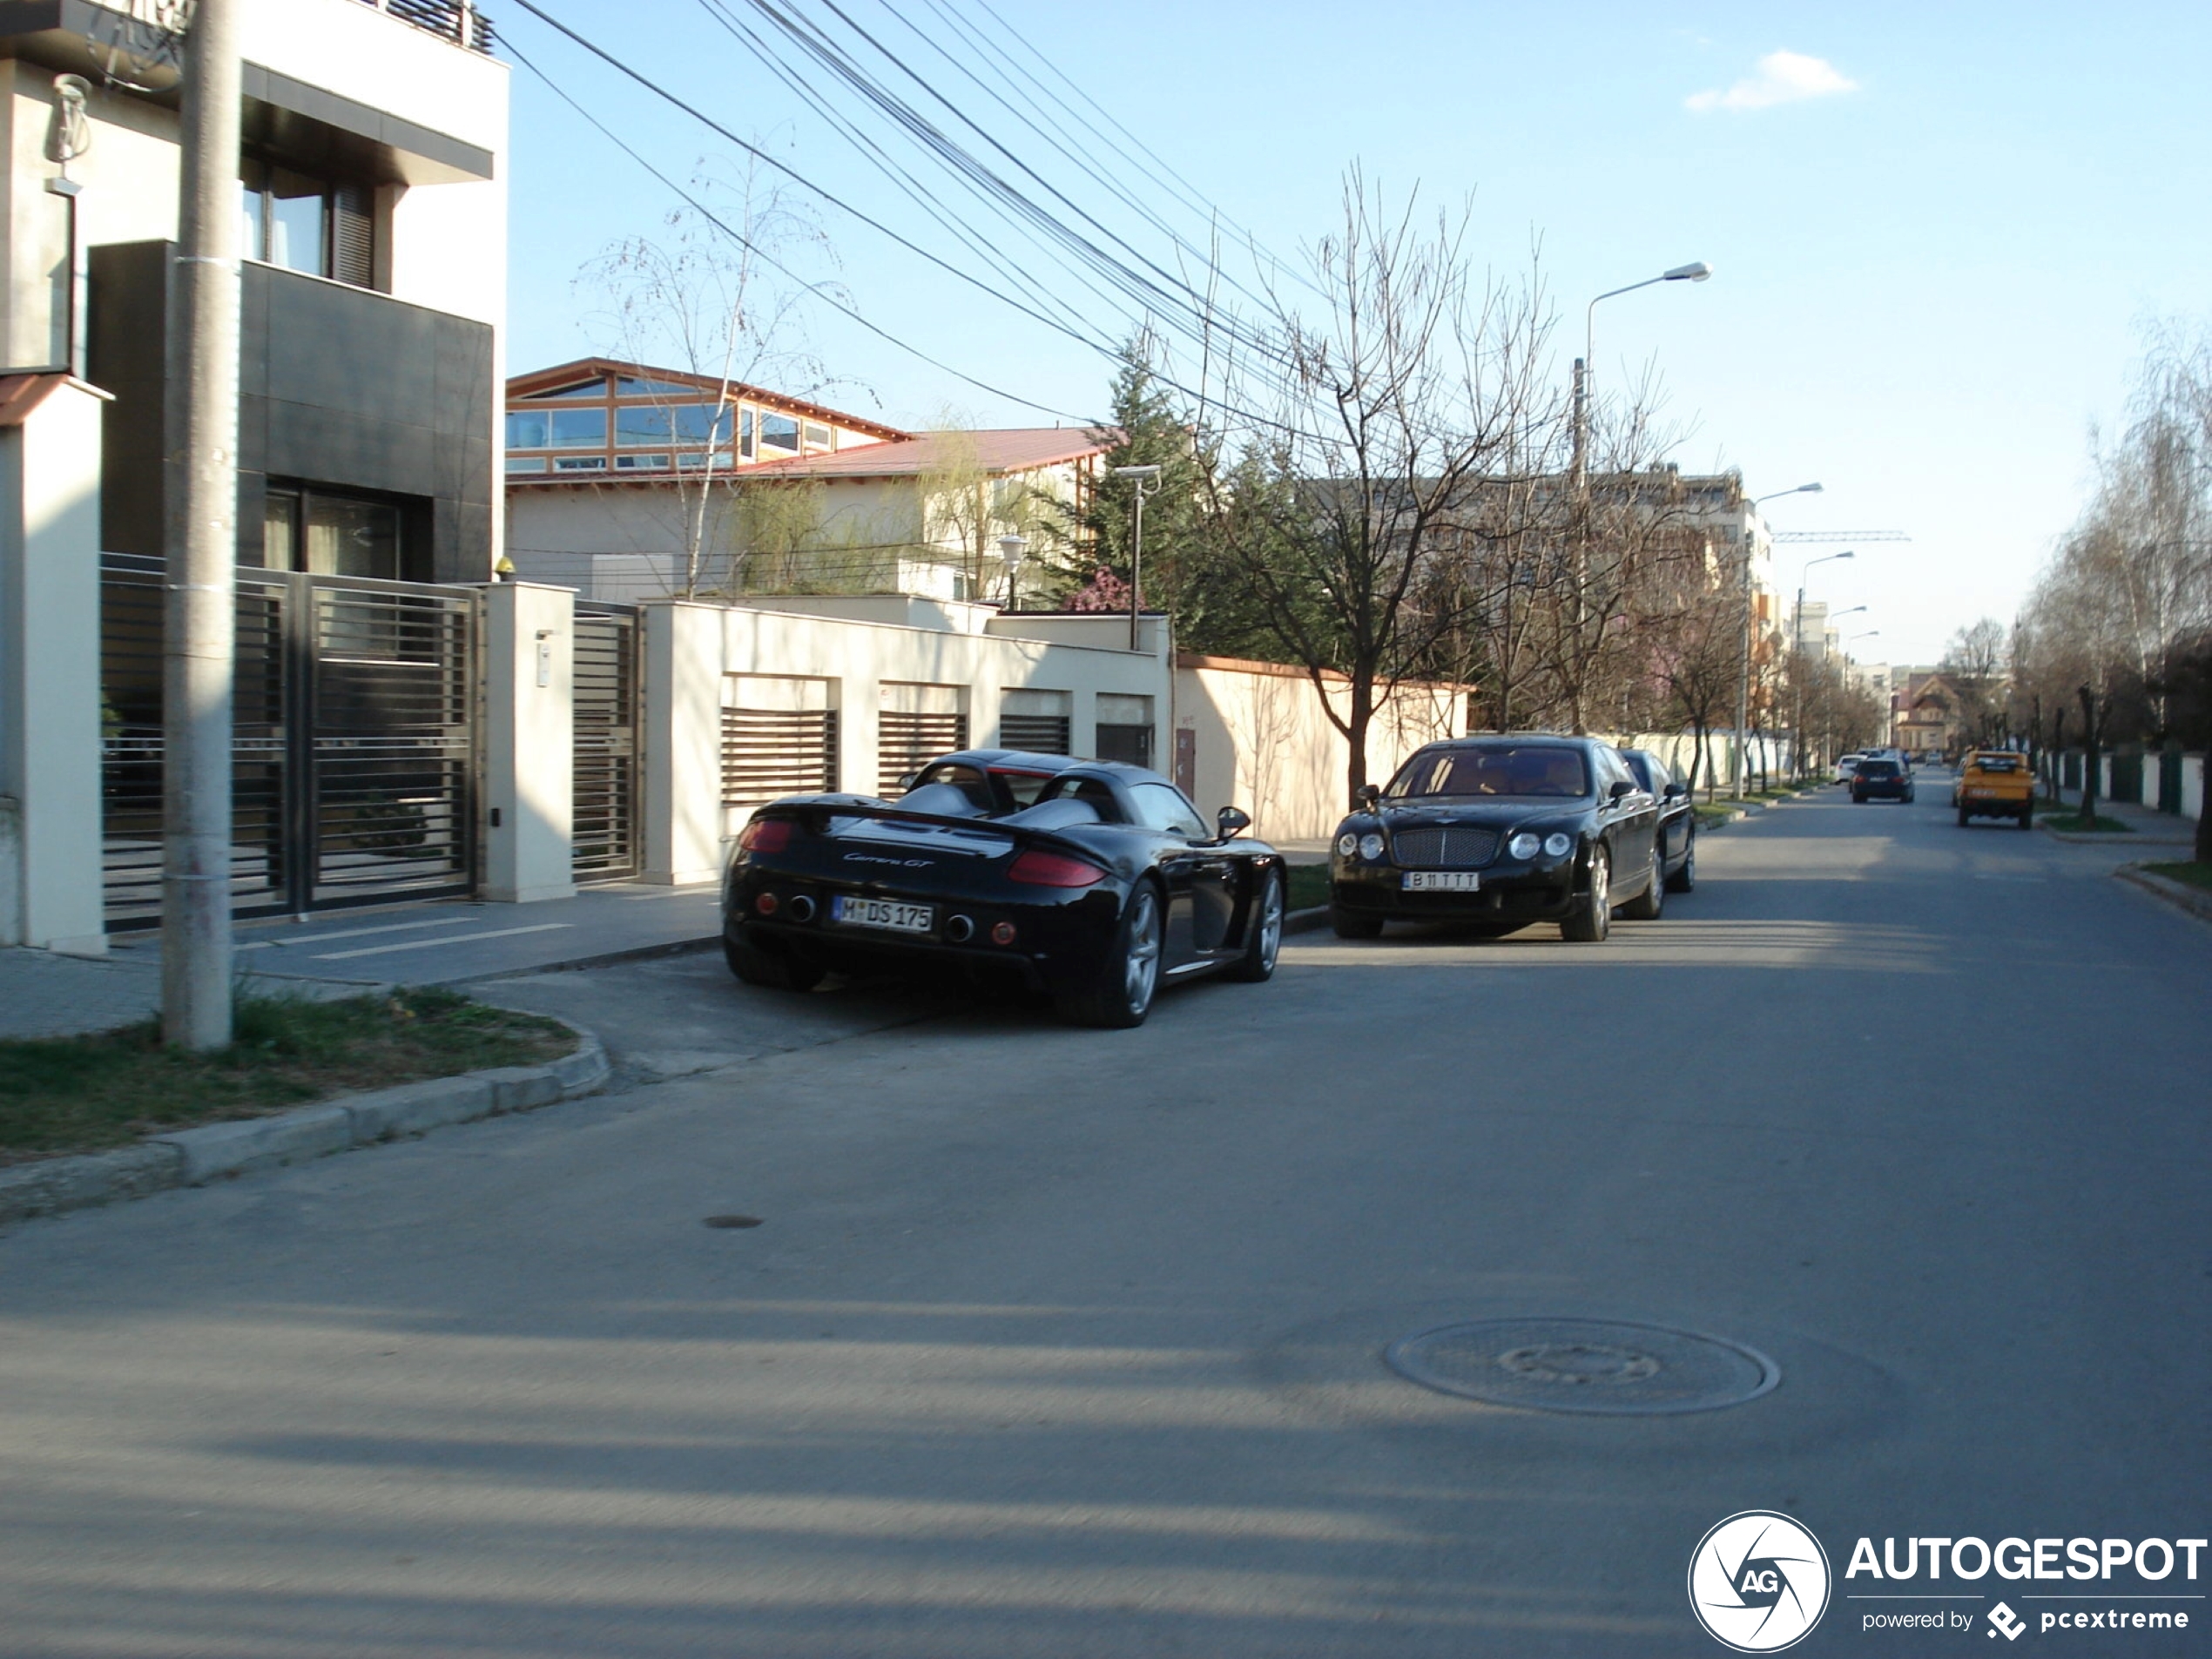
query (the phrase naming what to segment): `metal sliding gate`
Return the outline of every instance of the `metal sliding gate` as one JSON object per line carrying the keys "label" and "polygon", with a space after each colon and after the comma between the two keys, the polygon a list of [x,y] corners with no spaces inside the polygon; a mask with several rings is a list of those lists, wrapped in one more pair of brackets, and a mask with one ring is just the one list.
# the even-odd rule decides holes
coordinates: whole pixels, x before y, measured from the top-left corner
{"label": "metal sliding gate", "polygon": [[[300,913],[370,902],[465,894],[475,887],[477,740],[474,672],[478,597],[470,589],[240,569],[238,572],[232,880],[234,914],[241,917]],[[107,924],[112,929],[159,925],[162,892],[162,562],[157,559],[108,554],[102,561],[103,850]]]}
{"label": "metal sliding gate", "polygon": [[642,692],[639,613],[635,608],[578,603],[574,619],[572,869],[577,881],[604,881],[633,877],[639,872],[639,766]]}

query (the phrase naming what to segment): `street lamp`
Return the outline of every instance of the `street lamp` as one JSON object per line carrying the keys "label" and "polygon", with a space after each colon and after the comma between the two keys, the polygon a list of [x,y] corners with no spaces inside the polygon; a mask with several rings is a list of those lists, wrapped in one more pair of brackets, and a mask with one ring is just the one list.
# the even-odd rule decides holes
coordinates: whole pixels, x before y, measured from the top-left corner
{"label": "street lamp", "polygon": [[1019,570],[1025,557],[1028,545],[1028,538],[1017,532],[1001,536],[999,542],[1007,577],[1007,597],[1005,609],[1009,611],[1016,609],[1016,582]]}
{"label": "street lamp", "polygon": [[[1738,801],[1743,800],[1748,771],[1746,750],[1751,650],[1751,567],[1755,536],[1749,522],[1744,528],[1740,583],[1743,610],[1743,631],[1740,644],[1740,671],[1732,750],[1734,796]],[[1752,498],[1749,504],[1756,519],[1757,508],[1764,502],[1801,493],[1822,493],[1824,486],[1817,481]]]}
{"label": "street lamp", "polygon": [[1112,476],[1130,479],[1136,500],[1130,605],[1130,649],[1134,651],[1139,648],[1139,624],[1143,518],[1144,501],[1161,488],[1161,466],[1156,465],[1118,466],[1109,469]]}
{"label": "street lamp", "polygon": [[[1804,648],[1802,626],[1807,576],[1811,568],[1823,563],[1855,557],[1855,550],[1848,550],[1813,559],[1802,565],[1792,618],[1791,645],[1793,653],[1801,655]],[[1803,710],[1802,686],[1794,691],[1792,738],[1797,776],[1804,777],[1798,720]]]}
{"label": "street lamp", "polygon": [[1591,300],[1586,308],[1586,355],[1575,365],[1573,394],[1574,439],[1574,473],[1578,486],[1586,475],[1589,417],[1589,381],[1594,373],[1594,313],[1597,302],[1658,283],[1683,281],[1702,282],[1711,277],[1711,267],[1702,260],[1673,267],[1656,276],[1601,293]]}

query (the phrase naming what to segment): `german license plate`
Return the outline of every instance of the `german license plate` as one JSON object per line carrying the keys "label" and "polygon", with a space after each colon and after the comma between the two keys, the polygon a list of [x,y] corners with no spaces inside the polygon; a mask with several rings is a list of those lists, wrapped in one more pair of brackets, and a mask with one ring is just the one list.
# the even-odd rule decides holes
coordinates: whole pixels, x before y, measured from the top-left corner
{"label": "german license plate", "polygon": [[1426,871],[1408,871],[1404,873],[1402,886],[1404,892],[1474,892],[1479,890],[1480,880],[1480,872]]}
{"label": "german license plate", "polygon": [[832,898],[830,920],[836,924],[926,934],[934,928],[934,908],[927,905],[837,895]]}

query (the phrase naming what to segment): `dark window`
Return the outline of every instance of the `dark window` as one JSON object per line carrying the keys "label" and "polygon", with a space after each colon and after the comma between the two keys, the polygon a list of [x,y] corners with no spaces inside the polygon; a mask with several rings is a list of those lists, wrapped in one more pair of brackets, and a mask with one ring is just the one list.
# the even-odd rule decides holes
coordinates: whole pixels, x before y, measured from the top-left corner
{"label": "dark window", "polygon": [[799,422],[789,417],[764,413],[759,419],[759,442],[761,448],[779,449],[790,453],[797,453],[800,447]]}
{"label": "dark window", "polygon": [[550,415],[551,447],[605,448],[607,442],[607,414],[603,408],[553,411]]}
{"label": "dark window", "polygon": [[374,286],[375,221],[374,188],[360,181],[336,179],[250,158],[241,165],[242,247],[246,258],[364,288]]}
{"label": "dark window", "polygon": [[1130,785],[1130,792],[1141,823],[1154,829],[1193,839],[1204,839],[1209,834],[1201,816],[1180,792],[1163,783],[1141,782]]}
{"label": "dark window", "polygon": [[263,562],[266,569],[395,580],[402,577],[406,513],[398,502],[299,487],[272,487],[265,497]]}
{"label": "dark window", "polygon": [[1123,725],[1100,723],[1096,729],[1096,745],[1099,759],[1150,768],[1151,762],[1152,727],[1149,725]]}
{"label": "dark window", "polygon": [[1500,796],[1550,798],[1581,798],[1592,792],[1582,751],[1560,745],[1495,745],[1480,748],[1438,750],[1415,755],[1392,782],[1386,792],[1393,799],[1428,796]]}

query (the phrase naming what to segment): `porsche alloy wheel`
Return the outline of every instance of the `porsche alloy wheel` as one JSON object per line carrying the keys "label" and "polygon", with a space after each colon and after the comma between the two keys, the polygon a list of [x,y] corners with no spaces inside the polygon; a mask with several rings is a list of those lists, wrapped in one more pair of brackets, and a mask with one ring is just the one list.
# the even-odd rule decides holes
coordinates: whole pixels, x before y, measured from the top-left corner
{"label": "porsche alloy wheel", "polygon": [[1130,1028],[1143,1023],[1158,988],[1163,930],[1158,890],[1149,880],[1139,884],[1130,896],[1117,931],[1116,948],[1103,963],[1089,989],[1069,998],[1062,1007],[1067,1016],[1081,1023],[1109,1028]]}
{"label": "porsche alloy wheel", "polygon": [[1285,913],[1285,884],[1282,875],[1271,871],[1262,877],[1262,891],[1256,897],[1257,911],[1248,929],[1248,942],[1244,952],[1225,976],[1247,982],[1263,982],[1272,975],[1278,957]]}

